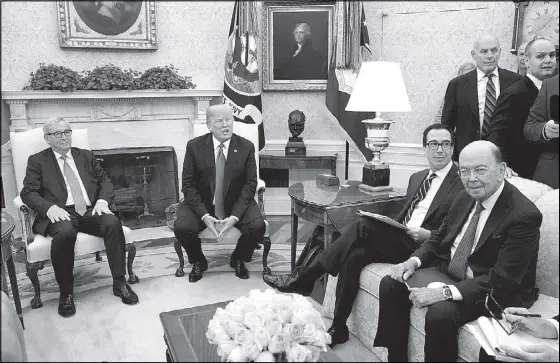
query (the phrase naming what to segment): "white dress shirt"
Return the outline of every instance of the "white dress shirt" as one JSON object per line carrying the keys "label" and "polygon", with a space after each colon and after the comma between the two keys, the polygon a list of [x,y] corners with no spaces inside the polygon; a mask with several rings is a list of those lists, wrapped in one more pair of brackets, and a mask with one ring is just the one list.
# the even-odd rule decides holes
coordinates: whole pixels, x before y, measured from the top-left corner
{"label": "white dress shirt", "polygon": [[[75,162],[70,150],[66,154],[66,159],[68,164],[78,179],[80,188],[83,194],[85,202],[87,206],[91,206],[91,201],[90,201],[86,190],[82,180],[77,169]],[[71,191],[71,189],[66,176],[64,172],[64,160],[61,154],[53,150],[55,156],[58,164],[63,176],[68,194],[66,202],[66,206],[74,205],[74,200]]]}
{"label": "white dress shirt", "polygon": [[294,52],[293,57],[295,57],[300,53],[302,49],[302,45],[298,43],[297,42],[297,47],[298,47],[296,51]]}
{"label": "white dress shirt", "polygon": [[542,86],[543,81],[528,73],[527,72],[527,77],[532,81],[539,91],[541,91],[540,90]]}
{"label": "white dress shirt", "polygon": [[453,163],[450,161],[445,167],[435,172],[429,170],[428,177],[433,173],[437,176],[433,179],[424,199],[417,204],[406,226],[410,228],[420,227],[422,224],[425,218],[429,208],[432,203],[434,198],[442,184],[452,167]]}
{"label": "white dress shirt", "polygon": [[[486,86],[489,79],[484,72],[477,68],[477,86],[478,96],[479,116],[480,126],[482,131],[483,122],[484,118],[484,111],[486,95]],[[500,94],[500,87],[498,67],[491,73],[496,76],[492,77],[492,81],[495,87],[496,95],[496,101]]]}

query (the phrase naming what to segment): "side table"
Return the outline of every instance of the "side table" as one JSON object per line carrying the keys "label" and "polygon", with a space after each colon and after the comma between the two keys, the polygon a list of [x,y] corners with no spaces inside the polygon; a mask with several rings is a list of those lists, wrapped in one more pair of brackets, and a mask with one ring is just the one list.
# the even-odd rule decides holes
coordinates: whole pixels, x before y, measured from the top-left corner
{"label": "side table", "polygon": [[336,170],[337,154],[327,155],[317,153],[309,152],[305,155],[287,155],[267,152],[259,154],[259,164],[261,177],[266,183],[267,187],[289,187],[289,170],[298,169],[325,169],[330,170],[331,175],[336,175]]}
{"label": "side table", "polygon": [[[15,269],[12,250],[14,240],[12,232],[15,228],[15,222],[12,216],[6,212],[2,211],[1,214],[1,243],[2,265],[6,264],[12,292],[12,297],[15,304],[17,314],[21,322],[23,328],[25,328],[23,320],[22,311]],[[5,275],[1,277],[5,280]],[[2,266],[2,272],[5,270]],[[6,284],[2,284],[3,287]]]}

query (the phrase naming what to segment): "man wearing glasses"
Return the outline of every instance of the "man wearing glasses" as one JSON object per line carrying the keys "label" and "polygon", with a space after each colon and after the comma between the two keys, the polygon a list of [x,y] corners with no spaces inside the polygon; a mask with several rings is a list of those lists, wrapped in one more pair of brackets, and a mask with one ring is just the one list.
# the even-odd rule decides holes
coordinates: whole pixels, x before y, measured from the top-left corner
{"label": "man wearing glasses", "polygon": [[[493,291],[492,295],[501,306],[515,306],[530,307],[538,297],[535,285],[536,267],[539,243],[539,229],[543,218],[537,207],[516,188],[505,180],[506,167],[498,147],[487,141],[476,141],[464,147],[459,158],[459,172],[465,191],[460,192],[453,202],[447,216],[439,229],[431,234],[430,238],[417,249],[407,261],[392,267],[390,274],[382,279],[379,288],[379,321],[374,347],[388,347],[388,361],[407,361],[410,307],[428,308],[425,318],[425,361],[456,361],[458,352],[457,334],[460,327],[466,323],[489,314],[484,304],[487,294]],[[454,282],[438,287],[424,287],[408,289],[404,282],[412,277],[417,281],[434,270],[445,280]]]}
{"label": "man wearing glasses", "polygon": [[51,249],[51,260],[60,292],[58,313],[65,318],[74,315],[76,311],[73,296],[73,281],[74,249],[78,231],[104,238],[107,257],[113,280],[113,294],[118,297],[126,304],[136,304],[139,298],[125,281],[125,238],[120,220],[110,211],[108,206],[113,197],[113,185],[91,151],[72,147],[72,128],[63,118],[54,118],[46,121],[43,127],[44,138],[51,147],[29,157],[26,174],[20,195],[24,203],[38,213],[32,226],[35,233],[52,236]]}
{"label": "man wearing glasses", "polygon": [[314,282],[327,272],[333,276],[339,276],[336,291],[336,300],[333,324],[328,332],[331,336],[331,347],[349,340],[348,328],[346,323],[359,289],[359,279],[362,268],[373,262],[399,263],[407,259],[441,224],[453,200],[459,191],[463,189],[457,172],[458,168],[451,160],[454,143],[454,134],[448,127],[441,124],[432,124],[423,132],[423,144],[429,167],[412,175],[409,182],[405,204],[395,220],[408,228],[404,230],[361,216],[352,224],[345,228],[341,236],[325,250],[321,253],[316,262],[308,268],[285,275],[268,275],[262,276],[266,283],[283,292],[295,292],[306,295],[311,293]]}

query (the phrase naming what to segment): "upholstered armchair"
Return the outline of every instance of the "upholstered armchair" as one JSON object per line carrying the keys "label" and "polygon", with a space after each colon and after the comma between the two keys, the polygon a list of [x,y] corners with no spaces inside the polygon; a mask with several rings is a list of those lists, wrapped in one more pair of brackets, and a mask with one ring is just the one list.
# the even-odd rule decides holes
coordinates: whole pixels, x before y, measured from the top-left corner
{"label": "upholstered armchair", "polygon": [[[257,178],[258,182],[255,197],[266,225],[266,229],[263,240],[259,243],[264,246],[263,255],[263,274],[272,273],[267,264],[267,259],[271,246],[271,242],[269,234],[269,225],[265,214],[263,197],[265,189],[265,182],[260,179],[259,167],[258,136],[258,126],[255,124],[248,124],[240,122],[234,122],[234,133],[251,141],[255,146],[255,156],[257,168]],[[184,259],[181,245],[175,239],[174,246],[179,259],[179,266],[174,276],[180,277],[184,276]],[[233,227],[222,240],[222,243],[236,243],[241,234],[237,228]],[[193,127],[193,138],[209,133],[208,127],[204,124],[195,124]],[[168,207],[168,225],[172,229],[175,218],[175,214],[178,207],[178,203]],[[202,242],[216,240],[211,231],[206,228],[198,234]]]}
{"label": "upholstered armchair", "polygon": [[[34,297],[30,304],[33,309],[43,307],[40,295],[40,286],[38,278],[38,270],[44,269],[44,265],[50,258],[50,248],[52,237],[46,237],[40,234],[33,234],[32,229],[33,222],[36,213],[21,201],[19,196],[14,199],[14,206],[19,210],[23,225],[23,241],[25,245],[26,261],[26,270],[34,288]],[[29,156],[49,147],[44,139],[42,127],[23,132],[10,133],[10,141],[18,193],[22,188]],[[95,253],[97,262],[102,260],[99,251],[105,250],[103,238],[79,232],[75,246],[75,256],[80,256]],[[130,236],[132,231],[127,227],[123,226],[123,230],[126,240],[128,281],[131,285],[140,281],[132,270],[133,263],[136,253],[136,248]],[[89,149],[88,133],[86,129],[74,129],[72,136],[72,146],[84,149]]]}

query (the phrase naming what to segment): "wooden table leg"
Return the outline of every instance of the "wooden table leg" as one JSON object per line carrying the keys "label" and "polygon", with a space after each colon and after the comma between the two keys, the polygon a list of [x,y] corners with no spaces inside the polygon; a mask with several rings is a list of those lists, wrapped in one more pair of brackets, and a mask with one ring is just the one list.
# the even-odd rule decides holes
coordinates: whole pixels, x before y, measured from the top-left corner
{"label": "wooden table leg", "polygon": [[15,305],[17,314],[21,322],[23,328],[25,329],[23,320],[22,311],[16,274],[15,271],[15,267],[12,254],[10,253],[9,257],[7,258],[6,263],[7,268],[11,286],[13,298]]}
{"label": "wooden table leg", "polygon": [[292,272],[295,268],[296,256],[297,243],[298,221],[298,217],[295,213],[295,203],[293,199],[292,198],[291,207],[291,262],[291,268]]}

